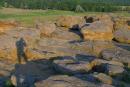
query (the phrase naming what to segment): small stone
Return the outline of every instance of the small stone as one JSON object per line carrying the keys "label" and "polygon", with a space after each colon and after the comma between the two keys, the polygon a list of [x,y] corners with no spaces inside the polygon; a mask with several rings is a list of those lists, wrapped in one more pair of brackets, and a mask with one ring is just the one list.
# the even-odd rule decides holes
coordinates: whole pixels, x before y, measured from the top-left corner
{"label": "small stone", "polygon": [[108,24],[108,23],[103,22],[105,21],[97,21],[95,22],[94,22],[88,26],[86,26],[81,29],[81,33],[83,34],[84,38],[84,40],[91,40],[106,41],[111,41],[113,38],[113,33],[112,32],[113,28],[109,25]]}

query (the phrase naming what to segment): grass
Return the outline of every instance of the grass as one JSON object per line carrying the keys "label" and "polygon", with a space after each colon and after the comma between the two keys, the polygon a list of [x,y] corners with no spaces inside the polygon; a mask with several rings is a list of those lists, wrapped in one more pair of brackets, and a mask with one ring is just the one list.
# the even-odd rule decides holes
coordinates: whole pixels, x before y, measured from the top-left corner
{"label": "grass", "polygon": [[[103,14],[100,12],[89,12],[81,13],[77,13],[70,11],[53,10],[26,10],[22,9],[8,8],[4,8],[0,9],[0,20],[8,21],[9,20],[13,20],[20,21],[23,25],[30,26],[34,25],[37,20],[44,21],[55,21],[58,16],[67,15],[79,16],[88,15],[94,15]],[[127,12],[123,13],[119,12],[120,13],[114,13],[114,14],[123,16],[130,17],[130,13],[125,13]]]}

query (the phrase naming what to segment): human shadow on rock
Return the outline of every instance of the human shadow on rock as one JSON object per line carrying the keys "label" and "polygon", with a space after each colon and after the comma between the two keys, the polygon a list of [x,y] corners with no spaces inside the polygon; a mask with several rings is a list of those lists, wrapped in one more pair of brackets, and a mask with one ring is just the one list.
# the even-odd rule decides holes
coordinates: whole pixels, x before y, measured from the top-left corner
{"label": "human shadow on rock", "polygon": [[44,80],[53,75],[55,75],[55,72],[52,66],[52,61],[50,60],[40,59],[38,60],[30,61],[25,64],[17,64],[16,63],[15,68],[12,72],[12,76],[14,76],[16,81],[17,87],[35,87],[34,84],[35,82]]}
{"label": "human shadow on rock", "polygon": [[22,59],[26,62],[28,62],[28,59],[25,53],[25,47],[27,46],[25,40],[22,38],[21,38],[17,41],[16,42],[16,46],[17,52],[17,56],[19,64],[21,64],[22,60]]}

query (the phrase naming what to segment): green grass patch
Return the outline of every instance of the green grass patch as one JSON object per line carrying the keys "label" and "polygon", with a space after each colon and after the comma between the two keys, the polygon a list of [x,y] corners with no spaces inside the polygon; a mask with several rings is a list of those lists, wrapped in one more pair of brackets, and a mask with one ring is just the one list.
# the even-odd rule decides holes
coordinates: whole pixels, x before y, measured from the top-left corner
{"label": "green grass patch", "polygon": [[[49,21],[55,21],[56,18],[60,16],[68,15],[77,16],[92,15],[105,14],[101,12],[91,12],[77,13],[70,11],[54,10],[26,10],[22,9],[8,8],[2,8],[4,9],[0,9],[0,20],[8,21],[9,20],[14,20],[19,21],[24,25],[30,25],[28,26],[32,25],[30,26],[34,25],[36,20]],[[116,15],[128,17],[130,17],[130,13],[124,12],[115,12],[117,13],[113,13]]]}

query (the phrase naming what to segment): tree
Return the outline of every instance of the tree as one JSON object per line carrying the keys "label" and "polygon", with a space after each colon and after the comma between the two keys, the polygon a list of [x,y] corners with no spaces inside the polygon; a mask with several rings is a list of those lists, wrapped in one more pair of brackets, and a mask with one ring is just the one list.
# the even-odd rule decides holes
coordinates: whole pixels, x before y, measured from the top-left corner
{"label": "tree", "polygon": [[85,10],[79,5],[77,5],[75,11],[76,12],[85,12]]}

